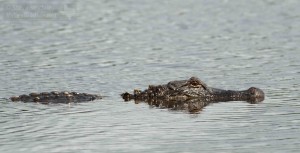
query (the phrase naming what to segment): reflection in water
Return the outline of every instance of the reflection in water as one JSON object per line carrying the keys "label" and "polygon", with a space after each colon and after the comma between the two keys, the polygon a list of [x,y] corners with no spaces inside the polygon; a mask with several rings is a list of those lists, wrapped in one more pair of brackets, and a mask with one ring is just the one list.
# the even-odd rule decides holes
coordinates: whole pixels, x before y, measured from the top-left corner
{"label": "reflection in water", "polygon": [[[166,109],[178,111],[186,111],[192,114],[194,113],[198,113],[202,111],[202,109],[210,104],[215,103],[224,102],[226,101],[214,101],[196,98],[192,99],[184,100],[176,100],[158,99],[147,99],[143,101],[139,100],[134,100],[135,104],[139,104],[144,102],[148,104],[149,106],[153,106],[162,109]],[[260,99],[253,99],[253,100],[246,101],[251,104],[256,104],[262,102],[262,100]],[[127,100],[124,101],[127,102]]]}

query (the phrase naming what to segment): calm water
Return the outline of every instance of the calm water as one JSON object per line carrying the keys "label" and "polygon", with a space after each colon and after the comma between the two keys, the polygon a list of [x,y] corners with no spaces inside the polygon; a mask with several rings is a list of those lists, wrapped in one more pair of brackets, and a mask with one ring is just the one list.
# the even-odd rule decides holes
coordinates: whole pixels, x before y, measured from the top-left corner
{"label": "calm water", "polygon": [[[141,1],[137,0],[115,1],[49,1],[30,1],[31,3],[20,0],[8,2],[0,1],[0,36],[0,97],[8,97],[25,93],[58,90],[72,90],[80,92],[97,93],[107,96],[102,100],[87,103],[73,104],[53,104],[47,105],[32,103],[12,103],[4,99],[0,100],[0,152],[39,152],[201,152],[300,152],[300,76],[300,46],[300,4],[299,0],[274,1],[270,0],[256,1],[219,1],[197,0],[186,2],[180,0],[160,1]],[[244,102],[215,103],[206,107],[198,114],[190,114],[184,111],[175,111],[151,107],[145,103],[123,102],[119,94],[125,91],[131,91],[136,88],[143,89],[150,84],[159,84],[178,79],[186,79],[192,76],[197,76],[211,86],[226,89],[235,89],[240,90],[255,86],[265,90],[266,100],[259,104],[251,104]]]}

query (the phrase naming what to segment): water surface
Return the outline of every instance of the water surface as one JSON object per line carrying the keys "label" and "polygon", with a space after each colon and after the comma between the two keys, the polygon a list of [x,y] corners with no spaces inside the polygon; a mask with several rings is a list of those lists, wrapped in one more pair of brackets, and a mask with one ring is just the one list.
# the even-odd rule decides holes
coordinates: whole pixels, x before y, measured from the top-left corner
{"label": "water surface", "polygon": [[[47,105],[32,103],[12,103],[4,99],[1,100],[0,115],[0,152],[145,152],[300,152],[300,136],[299,127],[300,123],[299,84],[300,80],[299,45],[300,39],[299,0],[277,1],[216,1],[196,0],[187,2],[178,0],[174,1],[140,1],[136,0],[116,1],[69,1],[55,2],[46,1],[32,2],[30,6],[13,8],[10,6],[22,6],[30,2],[18,1],[9,3],[0,1],[1,10],[0,41],[0,96],[5,98],[25,93],[58,90],[69,90],[81,92],[99,93],[108,97],[88,103],[70,104],[53,104]],[[264,103],[252,104],[245,102],[231,102],[210,104],[197,114],[190,114],[184,111],[176,111],[151,107],[145,103],[123,102],[119,94],[125,91],[131,91],[136,88],[144,89],[150,84],[162,84],[172,80],[187,79],[192,76],[196,76],[211,86],[226,89],[244,90],[252,86],[258,87],[265,91],[266,97]],[[13,18],[6,13],[13,12],[21,14],[27,12],[41,12],[37,16]],[[42,15],[50,12],[58,16],[46,18]],[[44,4],[51,6],[46,10],[36,9]]]}

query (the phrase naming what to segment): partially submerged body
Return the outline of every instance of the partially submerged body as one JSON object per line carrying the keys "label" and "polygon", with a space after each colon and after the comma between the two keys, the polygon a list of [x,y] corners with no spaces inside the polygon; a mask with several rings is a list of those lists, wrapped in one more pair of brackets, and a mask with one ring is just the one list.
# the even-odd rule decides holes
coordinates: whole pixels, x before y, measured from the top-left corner
{"label": "partially submerged body", "polygon": [[70,92],[65,92],[67,91],[61,92],[53,91],[51,92],[33,93],[31,93],[27,95],[23,95],[10,97],[10,100],[13,101],[31,102],[50,103],[64,103],[77,102],[81,102],[92,101],[98,99],[102,99],[101,95],[84,93]]}

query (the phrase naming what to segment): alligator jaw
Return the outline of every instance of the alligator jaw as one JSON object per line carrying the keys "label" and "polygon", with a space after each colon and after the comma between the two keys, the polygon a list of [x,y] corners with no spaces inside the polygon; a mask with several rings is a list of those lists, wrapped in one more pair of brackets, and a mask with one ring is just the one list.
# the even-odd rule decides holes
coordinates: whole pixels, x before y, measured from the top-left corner
{"label": "alligator jaw", "polygon": [[260,102],[264,100],[264,93],[261,89],[254,87],[248,88],[250,89],[240,91],[230,90],[225,90],[213,88],[210,88],[211,92],[211,96],[210,96],[213,100],[228,101],[244,101],[251,102],[255,103]]}

